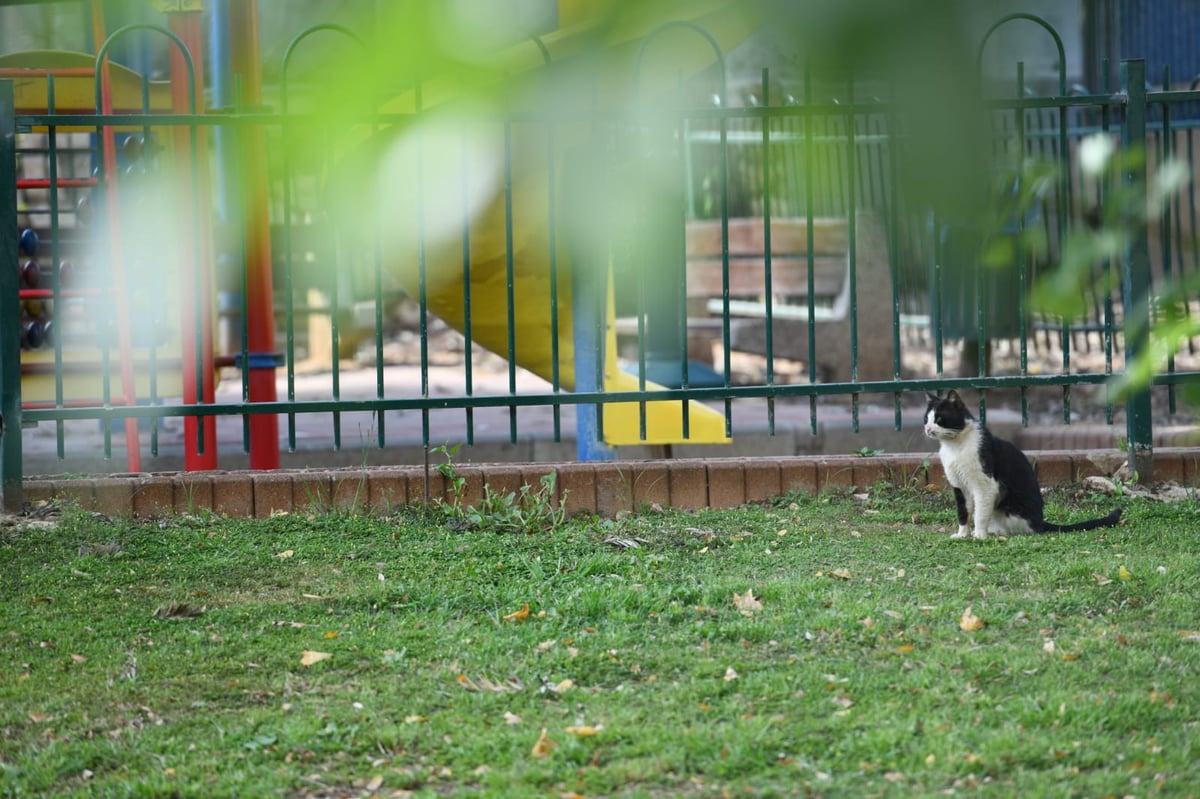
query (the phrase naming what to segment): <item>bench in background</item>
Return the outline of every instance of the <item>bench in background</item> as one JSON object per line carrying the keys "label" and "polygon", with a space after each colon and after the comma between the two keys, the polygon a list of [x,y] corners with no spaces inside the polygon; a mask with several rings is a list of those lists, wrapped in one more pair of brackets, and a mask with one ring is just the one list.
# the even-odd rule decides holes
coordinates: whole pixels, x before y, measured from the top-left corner
{"label": "bench in background", "polygon": [[[812,234],[813,296],[813,325],[817,376],[823,382],[851,380],[849,227],[847,218],[814,218]],[[891,321],[893,311],[891,274],[885,232],[877,213],[859,212],[855,225],[856,293],[858,340],[858,380],[890,380],[893,376]],[[809,336],[808,223],[804,218],[772,218],[771,227],[772,355],[804,362],[809,360]],[[765,240],[762,219],[730,219],[729,224],[729,249],[730,349],[766,355],[766,323]],[[718,343],[722,337],[721,316],[724,308],[720,219],[688,222],[687,235],[687,296],[689,300],[689,330],[703,331]]]}

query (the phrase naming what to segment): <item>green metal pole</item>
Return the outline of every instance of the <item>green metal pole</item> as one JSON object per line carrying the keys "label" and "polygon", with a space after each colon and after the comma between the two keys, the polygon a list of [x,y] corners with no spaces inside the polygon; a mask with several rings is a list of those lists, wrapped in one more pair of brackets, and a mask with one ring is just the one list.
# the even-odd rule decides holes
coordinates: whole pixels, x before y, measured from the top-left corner
{"label": "green metal pole", "polygon": [[[1146,230],[1143,225],[1136,232],[1126,253],[1122,278],[1126,363],[1132,362],[1144,352],[1149,343],[1150,317],[1149,303],[1151,280]],[[1127,433],[1129,452],[1129,465],[1136,475],[1138,482],[1147,483],[1153,479],[1153,448],[1150,385],[1135,390],[1127,400]],[[1130,59],[1121,63],[1121,80],[1128,102],[1122,133],[1122,149],[1139,148],[1144,151],[1146,144],[1146,115],[1147,105],[1144,59]],[[1144,186],[1146,182],[1145,159],[1125,159],[1123,180],[1127,185]]]}
{"label": "green metal pole", "polygon": [[10,512],[20,512],[23,504],[21,423],[19,265],[17,230],[15,112],[13,81],[0,79],[0,230],[5,231],[0,237],[0,424],[0,486],[3,496],[3,510]]}

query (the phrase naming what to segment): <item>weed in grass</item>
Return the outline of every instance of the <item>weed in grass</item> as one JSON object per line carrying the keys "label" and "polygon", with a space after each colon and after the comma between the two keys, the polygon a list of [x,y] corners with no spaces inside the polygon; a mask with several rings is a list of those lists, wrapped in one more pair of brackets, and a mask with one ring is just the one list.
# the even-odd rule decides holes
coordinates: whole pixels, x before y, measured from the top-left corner
{"label": "weed in grass", "polygon": [[[950,542],[936,528],[955,523],[946,496],[878,486],[862,495],[795,495],[764,507],[625,517],[621,521],[564,520],[536,536],[452,530],[437,513],[394,514],[386,518],[331,514],[251,520],[181,518],[160,527],[69,511],[49,525],[23,523],[1,539],[0,634],[0,796],[346,796],[387,795],[780,796],[807,795],[1188,796],[1200,781],[1196,744],[1200,711],[1200,556],[1193,545],[1198,506],[1128,499],[1125,522],[1113,529],[966,544]],[[1048,502],[1061,517],[1086,516],[1111,499],[1053,491]],[[638,542],[636,548],[605,543],[615,537]],[[981,626],[961,624],[968,607]]]}
{"label": "weed in grass", "polygon": [[466,479],[456,469],[453,459],[459,448],[442,446],[434,450],[446,459],[436,467],[447,483],[448,500],[439,499],[435,503],[446,515],[454,527],[464,530],[480,530],[496,532],[518,532],[529,533],[555,530],[565,522],[566,510],[556,499],[556,473],[550,472],[541,477],[537,488],[525,484],[516,492],[494,491],[485,483],[480,501],[474,505],[465,502]]}

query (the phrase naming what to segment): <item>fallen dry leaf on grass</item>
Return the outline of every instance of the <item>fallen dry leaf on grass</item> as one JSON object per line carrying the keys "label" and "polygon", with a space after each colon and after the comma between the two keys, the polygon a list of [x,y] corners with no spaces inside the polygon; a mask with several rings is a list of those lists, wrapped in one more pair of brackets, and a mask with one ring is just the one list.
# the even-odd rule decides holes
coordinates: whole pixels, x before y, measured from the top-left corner
{"label": "fallen dry leaf on grass", "polygon": [[851,580],[851,573],[846,569],[835,569],[828,573],[828,577],[846,580]]}
{"label": "fallen dry leaf on grass", "polygon": [[121,553],[122,549],[121,544],[114,542],[97,544],[84,544],[79,547],[78,551],[79,557],[84,557],[106,555],[113,555]]}
{"label": "fallen dry leaf on grass", "polygon": [[475,680],[465,674],[459,674],[456,678],[457,683],[466,690],[474,692],[499,693],[516,692],[522,690],[524,686],[522,682],[515,678],[503,681],[494,681],[484,677]]}
{"label": "fallen dry leaf on grass", "polygon": [[603,729],[603,725],[595,726],[585,725],[583,726],[568,726],[565,731],[580,738],[591,737],[596,735]]}
{"label": "fallen dry leaf on grass", "polygon": [[205,608],[197,608],[189,604],[172,602],[165,605],[161,605],[154,611],[153,616],[156,618],[173,619],[194,618],[200,616],[205,612]]}
{"label": "fallen dry leaf on grass", "polygon": [[531,751],[531,756],[538,758],[543,758],[547,756],[556,748],[556,744],[549,739],[546,728],[542,728],[541,733]]}
{"label": "fallen dry leaf on grass", "polygon": [[280,559],[286,559],[290,558],[294,556],[294,550],[289,549],[281,552],[277,553],[276,557]]}
{"label": "fallen dry leaf on grass", "polygon": [[1097,584],[1103,586],[1111,583],[1113,581],[1100,573],[1093,573],[1093,576]]}
{"label": "fallen dry leaf on grass", "polygon": [[744,594],[739,594],[735,592],[733,595],[733,603],[736,609],[743,615],[749,616],[763,608],[762,602],[753,595],[752,589],[748,589]]}
{"label": "fallen dry leaf on grass", "polygon": [[301,655],[301,665],[306,666],[310,666],[318,662],[331,658],[333,654],[329,653],[309,650],[304,650]]}
{"label": "fallen dry leaf on grass", "polygon": [[968,606],[964,611],[960,620],[959,624],[962,629],[967,632],[974,632],[982,629],[985,625],[984,621],[973,613],[971,606]]}
{"label": "fallen dry leaf on grass", "polygon": [[521,609],[502,617],[504,621],[520,622],[527,620],[530,614],[530,607],[528,603],[525,603]]}

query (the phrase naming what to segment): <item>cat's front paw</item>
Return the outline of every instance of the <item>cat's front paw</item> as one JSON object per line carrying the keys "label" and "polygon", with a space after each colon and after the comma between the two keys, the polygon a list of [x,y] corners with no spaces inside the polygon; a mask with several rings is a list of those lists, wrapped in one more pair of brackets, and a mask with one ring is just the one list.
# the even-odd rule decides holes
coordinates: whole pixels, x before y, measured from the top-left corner
{"label": "cat's front paw", "polygon": [[987,530],[976,530],[971,534],[973,539],[978,540],[986,540],[989,538],[989,534]]}
{"label": "cat's front paw", "polygon": [[949,537],[953,540],[960,540],[968,538],[970,535],[970,529],[965,525],[961,525],[958,529],[958,531]]}

